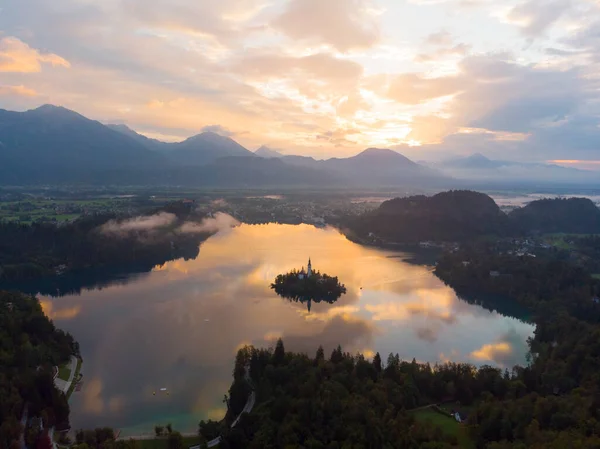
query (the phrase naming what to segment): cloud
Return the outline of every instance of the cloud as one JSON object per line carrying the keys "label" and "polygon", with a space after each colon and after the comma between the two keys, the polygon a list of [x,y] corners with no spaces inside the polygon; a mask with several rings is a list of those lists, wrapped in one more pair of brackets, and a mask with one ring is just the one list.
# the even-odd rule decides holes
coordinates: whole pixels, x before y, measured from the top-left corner
{"label": "cloud", "polygon": [[235,135],[236,133],[220,125],[208,125],[201,128],[202,133],[203,132],[212,132],[220,135],[226,137],[231,137]]}
{"label": "cloud", "polygon": [[420,53],[415,56],[415,61],[422,63],[439,63],[440,60],[450,57],[454,57],[463,56],[467,55],[471,49],[470,45],[460,43],[452,46],[438,49],[432,52],[426,53]]}
{"label": "cloud", "polygon": [[222,231],[240,225],[239,221],[227,214],[218,211],[212,218],[204,218],[201,223],[187,222],[178,228],[177,232],[184,233],[212,233]]}
{"label": "cloud", "polygon": [[228,42],[239,37],[241,30],[236,26],[240,23],[248,22],[268,4],[263,0],[230,0],[208,1],[170,0],[153,0],[150,8],[148,2],[143,0],[123,0],[124,13],[147,26],[162,29],[183,32],[198,36],[207,36],[218,41]]}
{"label": "cloud", "polygon": [[573,0],[528,0],[517,5],[510,10],[506,17],[509,22],[517,24],[525,35],[531,38],[538,37],[546,31],[574,5]]}
{"label": "cloud", "polygon": [[12,72],[29,73],[40,72],[42,69],[42,63],[48,64],[54,67],[59,66],[69,68],[70,64],[67,60],[53,53],[41,53],[15,37],[10,36],[0,39],[0,72]]}
{"label": "cloud", "polygon": [[380,31],[375,18],[370,12],[375,6],[368,0],[290,0],[286,9],[281,15],[272,22],[272,26],[284,33],[292,39],[305,41],[309,43],[330,45],[340,51],[345,52],[352,49],[367,48],[374,46],[380,39]]}
{"label": "cloud", "polygon": [[[276,2],[261,0],[222,0],[218,2],[179,0],[125,0],[103,2],[27,0],[11,0],[0,16],[0,70],[4,70],[0,90],[4,108],[23,110],[48,102],[64,105],[96,120],[124,123],[151,136],[182,140],[203,128],[234,136],[246,147],[257,147],[266,142],[294,153],[324,157],[352,155],[369,146],[388,146],[411,142],[411,153],[455,150],[459,141],[520,158],[596,160],[599,81],[595,75],[600,57],[600,9],[596,3],[552,0],[547,2],[515,0],[502,17],[520,26],[523,34],[499,22],[499,7],[491,1],[415,0],[409,3],[386,0],[289,0]],[[516,144],[483,135],[465,137],[458,132],[465,128],[480,128],[496,133],[516,133],[529,136]],[[468,10],[469,18],[451,12],[470,5],[489,5]],[[396,30],[398,16],[416,26]],[[533,35],[544,41],[533,47],[530,41]],[[466,25],[466,20],[482,25],[474,28]]]}
{"label": "cloud", "polygon": [[122,221],[111,220],[100,227],[100,232],[111,235],[118,235],[122,236],[129,233],[142,232],[149,232],[154,230],[172,225],[177,219],[175,215],[170,213],[162,212],[158,214],[150,216],[142,216]]}
{"label": "cloud", "polygon": [[454,40],[452,34],[446,31],[442,30],[428,35],[425,39],[424,42],[429,45],[440,46],[447,46],[452,44]]}
{"label": "cloud", "polygon": [[0,85],[0,96],[5,95],[15,95],[29,97],[34,97],[39,94],[33,89],[28,88],[22,85],[6,86]]}
{"label": "cloud", "polygon": [[408,73],[394,77],[390,84],[388,92],[389,97],[400,103],[413,105],[437,98],[455,94],[467,87],[463,84],[464,79],[460,77],[426,78],[423,75],[415,73]]}

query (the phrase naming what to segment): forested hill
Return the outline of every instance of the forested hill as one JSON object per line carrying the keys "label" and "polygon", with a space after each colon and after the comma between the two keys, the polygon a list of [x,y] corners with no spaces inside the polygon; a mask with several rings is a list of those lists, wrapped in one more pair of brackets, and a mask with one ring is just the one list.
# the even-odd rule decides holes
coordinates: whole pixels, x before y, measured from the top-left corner
{"label": "forested hill", "polygon": [[138,270],[150,269],[154,266],[179,257],[193,258],[197,256],[199,243],[211,234],[199,225],[201,217],[196,215],[188,205],[178,202],[136,217],[119,217],[113,214],[90,216],[60,227],[50,224],[21,225],[16,223],[0,222],[0,285],[15,283],[87,269],[125,267],[134,264]]}
{"label": "forested hill", "polygon": [[45,316],[37,299],[17,293],[0,292],[0,448],[20,447],[18,443],[21,432],[20,420],[27,404],[28,417],[44,417],[44,427],[68,428],[69,409],[66,397],[54,387],[52,367],[66,363],[72,354],[78,355],[78,346],[70,335],[55,328],[52,322]]}
{"label": "forested hill", "polygon": [[532,202],[522,208],[514,210],[510,215],[511,220],[522,230],[549,233],[600,233],[600,209],[590,200],[586,198],[557,198],[555,199],[543,199]]}
{"label": "forested hill", "polygon": [[511,226],[508,218],[488,195],[471,191],[449,191],[437,194],[431,197],[423,196],[413,196],[405,198],[396,198],[385,202],[377,209],[352,220],[346,224],[352,233],[360,238],[374,238],[390,242],[414,243],[425,240],[448,241],[460,241],[483,235],[504,235],[510,232]]}

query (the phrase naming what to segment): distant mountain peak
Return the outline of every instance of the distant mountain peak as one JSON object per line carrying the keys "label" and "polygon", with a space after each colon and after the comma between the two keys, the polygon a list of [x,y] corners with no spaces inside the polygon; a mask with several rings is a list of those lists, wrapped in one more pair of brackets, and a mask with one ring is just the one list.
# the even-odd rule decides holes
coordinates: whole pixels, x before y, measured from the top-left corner
{"label": "distant mountain peak", "polygon": [[467,157],[466,158],[466,159],[475,160],[486,161],[490,161],[490,159],[482,154],[478,152],[476,153],[474,153]]}
{"label": "distant mountain peak", "polygon": [[417,165],[417,164],[405,156],[393,150],[389,149],[372,148],[368,148],[350,159],[363,159],[373,161],[390,161],[401,162],[408,165]]}
{"label": "distant mountain peak", "polygon": [[494,169],[507,164],[500,161],[492,160],[482,154],[477,152],[469,156],[456,158],[446,162],[446,166],[453,168],[464,169]]}
{"label": "distant mountain peak", "polygon": [[390,155],[398,155],[402,156],[398,152],[388,149],[384,149],[373,147],[371,147],[366,149],[357,155],[357,156],[364,155],[381,155],[385,154]]}
{"label": "distant mountain peak", "polygon": [[224,136],[212,131],[205,131],[195,135],[188,138],[187,141],[192,142],[196,141],[211,142],[225,142],[234,141],[230,137]]}
{"label": "distant mountain peak", "polygon": [[279,158],[284,156],[282,153],[265,145],[263,145],[254,152],[254,154],[260,157],[267,158]]}
{"label": "distant mountain peak", "polygon": [[33,109],[33,111],[42,112],[49,112],[61,110],[65,110],[67,109],[63,107],[50,104],[46,104],[42,105],[37,108]]}
{"label": "distant mountain peak", "polygon": [[61,106],[57,106],[49,104],[45,104],[37,108],[28,111],[25,113],[35,116],[39,116],[41,115],[59,117],[71,117],[86,118],[76,112]]}

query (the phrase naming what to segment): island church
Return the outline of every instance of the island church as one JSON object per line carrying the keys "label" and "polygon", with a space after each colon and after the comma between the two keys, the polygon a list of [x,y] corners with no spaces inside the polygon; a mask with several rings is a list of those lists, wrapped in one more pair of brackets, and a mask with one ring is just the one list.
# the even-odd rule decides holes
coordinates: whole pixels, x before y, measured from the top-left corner
{"label": "island church", "polygon": [[311,261],[310,256],[308,262],[307,270],[305,273],[304,268],[303,266],[301,270],[298,274],[298,278],[301,279],[307,278],[311,276],[312,274],[312,268]]}

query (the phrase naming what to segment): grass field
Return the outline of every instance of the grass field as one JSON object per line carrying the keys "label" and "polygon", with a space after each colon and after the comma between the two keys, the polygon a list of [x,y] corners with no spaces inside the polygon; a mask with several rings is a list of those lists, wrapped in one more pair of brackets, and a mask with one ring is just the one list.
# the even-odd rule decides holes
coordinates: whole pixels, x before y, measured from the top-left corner
{"label": "grass field", "polygon": [[69,368],[70,363],[68,363],[64,365],[59,367],[58,372],[58,379],[65,380],[66,382],[69,378],[71,372],[70,367]]}
{"label": "grass field", "polygon": [[456,436],[460,448],[470,449],[475,447],[466,432],[466,428],[449,416],[446,416],[430,408],[426,408],[414,412],[414,415],[417,421],[428,422],[438,427],[446,434]]}

